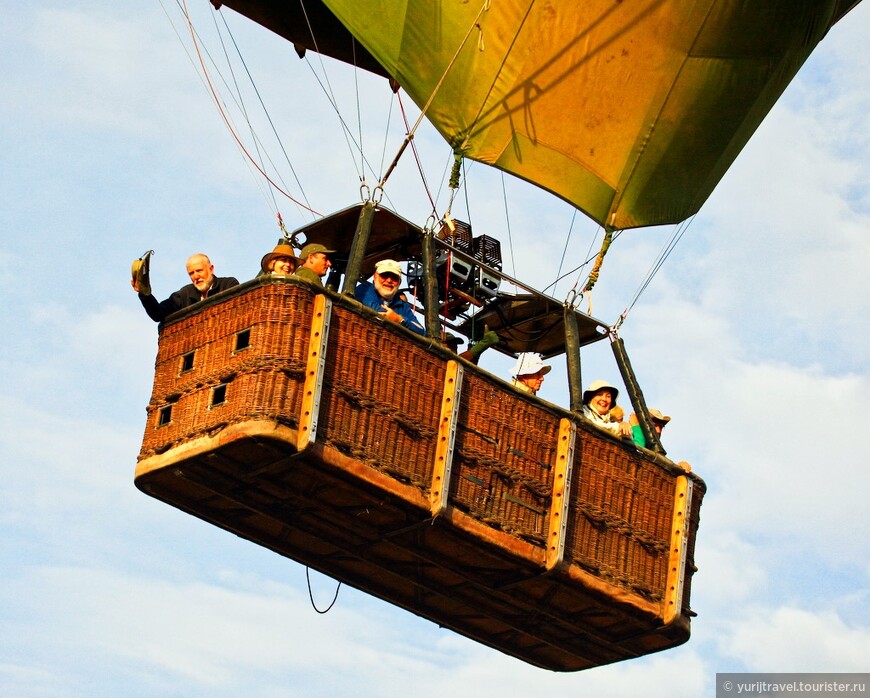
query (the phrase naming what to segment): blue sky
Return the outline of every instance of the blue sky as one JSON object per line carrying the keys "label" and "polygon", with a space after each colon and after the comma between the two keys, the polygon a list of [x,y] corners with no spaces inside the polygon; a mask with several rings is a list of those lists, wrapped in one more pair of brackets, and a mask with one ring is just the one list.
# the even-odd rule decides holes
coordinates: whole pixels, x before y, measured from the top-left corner
{"label": "blue sky", "polygon": [[[664,441],[674,459],[689,461],[708,484],[696,551],[693,637],[683,648],[568,676],[539,671],[344,586],[331,612],[317,615],[309,603],[304,568],[150,499],[132,486],[156,352],[156,330],[129,288],[129,261],[151,248],[154,292],[162,298],[185,283],[184,259],[195,251],[209,252],[219,272],[249,279],[278,236],[273,203],[224,128],[175,31],[184,34],[174,5],[137,2],[5,4],[0,32],[0,187],[0,291],[4,300],[0,393],[0,694],[21,696],[166,696],[405,696],[411,679],[419,696],[522,696],[554,690],[563,695],[682,697],[712,695],[716,671],[867,671],[870,654],[870,522],[866,504],[870,487],[863,423],[870,410],[867,339],[870,335],[870,88],[870,5],[862,3],[825,39],[728,173],[629,316],[622,333],[649,402],[673,417]],[[325,213],[357,202],[359,180],[332,110],[312,77],[320,61],[301,62],[285,44],[227,11],[227,17],[312,207]],[[551,283],[571,221],[571,209],[506,178],[510,239],[500,176],[472,165],[467,180],[474,232],[495,235],[514,253],[506,269],[540,288]],[[613,247],[593,299],[595,315],[612,322],[629,302],[672,230],[626,232]],[[363,77],[359,84],[364,140],[372,162],[393,157],[401,138],[383,135],[391,97],[383,83]],[[413,160],[406,156],[386,187],[390,202],[401,214],[422,224],[429,209]],[[330,84],[355,130],[357,91],[348,70],[326,63]],[[416,140],[435,190],[451,154],[425,129]],[[566,269],[582,261],[597,229],[587,221],[575,223]],[[565,406],[567,392],[559,369],[549,375],[541,396]],[[294,186],[288,165],[266,129],[259,130],[287,185]],[[333,597],[335,582],[312,573],[312,591],[321,607]],[[585,375],[615,376],[616,369],[595,353],[583,361]],[[310,219],[285,199],[278,206],[291,230]],[[210,4],[193,5],[199,31],[211,31]],[[504,376],[511,362],[486,354],[482,367]],[[569,289],[572,278],[556,287],[557,298]]]}

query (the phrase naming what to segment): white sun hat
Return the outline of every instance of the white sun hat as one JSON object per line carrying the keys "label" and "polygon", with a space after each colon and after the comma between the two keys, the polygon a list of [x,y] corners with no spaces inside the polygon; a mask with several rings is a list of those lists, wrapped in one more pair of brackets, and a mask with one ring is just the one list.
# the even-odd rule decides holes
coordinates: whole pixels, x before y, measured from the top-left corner
{"label": "white sun hat", "polygon": [[528,352],[519,354],[517,363],[511,371],[511,375],[517,378],[521,376],[535,374],[542,370],[544,376],[551,371],[552,367],[543,363],[543,357],[538,353],[534,353]]}

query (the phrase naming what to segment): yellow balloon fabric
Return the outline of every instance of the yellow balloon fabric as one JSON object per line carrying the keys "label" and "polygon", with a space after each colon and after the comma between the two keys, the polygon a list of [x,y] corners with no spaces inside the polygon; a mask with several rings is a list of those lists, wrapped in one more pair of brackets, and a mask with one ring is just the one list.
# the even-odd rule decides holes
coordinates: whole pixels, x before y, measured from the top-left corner
{"label": "yellow balloon fabric", "polygon": [[605,226],[618,229],[679,222],[697,212],[818,42],[859,0],[410,0],[212,0],[236,9],[298,45],[395,78],[452,147],[464,156],[508,171],[562,197]]}
{"label": "yellow balloon fabric", "polygon": [[468,157],[498,167],[547,189],[570,202],[602,224],[618,229],[679,222],[696,213],[817,43],[837,19],[855,3],[830,0],[472,0],[322,0],[349,30],[421,108],[432,100],[426,116],[453,147]]}

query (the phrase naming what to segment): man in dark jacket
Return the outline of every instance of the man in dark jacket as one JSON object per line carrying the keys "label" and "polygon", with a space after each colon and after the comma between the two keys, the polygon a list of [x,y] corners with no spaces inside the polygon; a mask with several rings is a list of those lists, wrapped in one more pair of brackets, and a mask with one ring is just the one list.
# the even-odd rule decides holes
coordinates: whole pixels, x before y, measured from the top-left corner
{"label": "man in dark jacket", "polygon": [[133,288],[137,291],[139,299],[150,318],[156,322],[162,322],[167,316],[176,311],[194,304],[216,293],[238,285],[238,279],[231,277],[222,278],[214,276],[214,267],[206,255],[199,253],[191,256],[187,261],[186,266],[187,272],[192,282],[175,292],[166,300],[159,302],[151,294],[149,289],[147,294],[141,292],[136,277],[131,282]]}

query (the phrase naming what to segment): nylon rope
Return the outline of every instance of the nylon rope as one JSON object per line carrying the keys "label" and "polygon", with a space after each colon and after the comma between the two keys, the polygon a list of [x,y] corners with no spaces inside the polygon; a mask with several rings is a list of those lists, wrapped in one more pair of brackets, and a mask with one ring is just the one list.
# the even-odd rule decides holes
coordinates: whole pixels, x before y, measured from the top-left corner
{"label": "nylon rope", "polygon": [[606,255],[613,240],[613,229],[608,226],[604,229],[605,231],[603,241],[592,270],[590,273],[583,291],[585,293],[589,293],[597,282],[603,260]]}
{"label": "nylon rope", "polygon": [[[239,47],[223,13],[213,13],[219,14],[238,56],[243,68],[254,91],[283,155],[290,169],[297,186],[301,192],[307,206],[311,206],[298,175],[287,152],[283,142],[272,119],[270,112],[266,106],[261,94],[243,56]],[[276,166],[270,160],[270,164],[274,167]],[[252,128],[252,138],[254,136]],[[229,66],[229,58],[227,61]]]}
{"label": "nylon rope", "polygon": [[202,71],[212,97],[221,117],[233,138],[251,163],[274,188],[299,206],[318,216],[322,215],[287,192],[266,173],[253,158],[241,140],[223,107],[210,76],[200,49],[188,10],[186,0],[182,0],[184,14]]}
{"label": "nylon rope", "polygon": [[309,597],[312,607],[317,613],[322,614],[329,612],[336,602],[341,586],[341,582],[339,581],[336,588],[334,597],[326,609],[322,610],[318,608],[314,599],[313,596],[309,571],[309,567],[306,565],[306,580],[308,589]]}
{"label": "nylon rope", "polygon": [[[463,156],[457,151],[453,151],[453,165],[451,169],[448,182],[449,198],[447,206],[447,215],[451,215],[454,202],[460,186],[460,182],[463,181]],[[467,201],[467,186],[466,188],[466,203]],[[465,205],[468,209],[468,204]]]}
{"label": "nylon rope", "polygon": [[413,139],[415,134],[436,96],[439,92],[458,57],[475,28],[480,28],[479,20],[483,13],[488,10],[491,0],[485,0],[468,30],[442,74],[413,126],[409,131],[397,152],[391,164],[380,181],[379,186],[383,187],[408,145]]}

